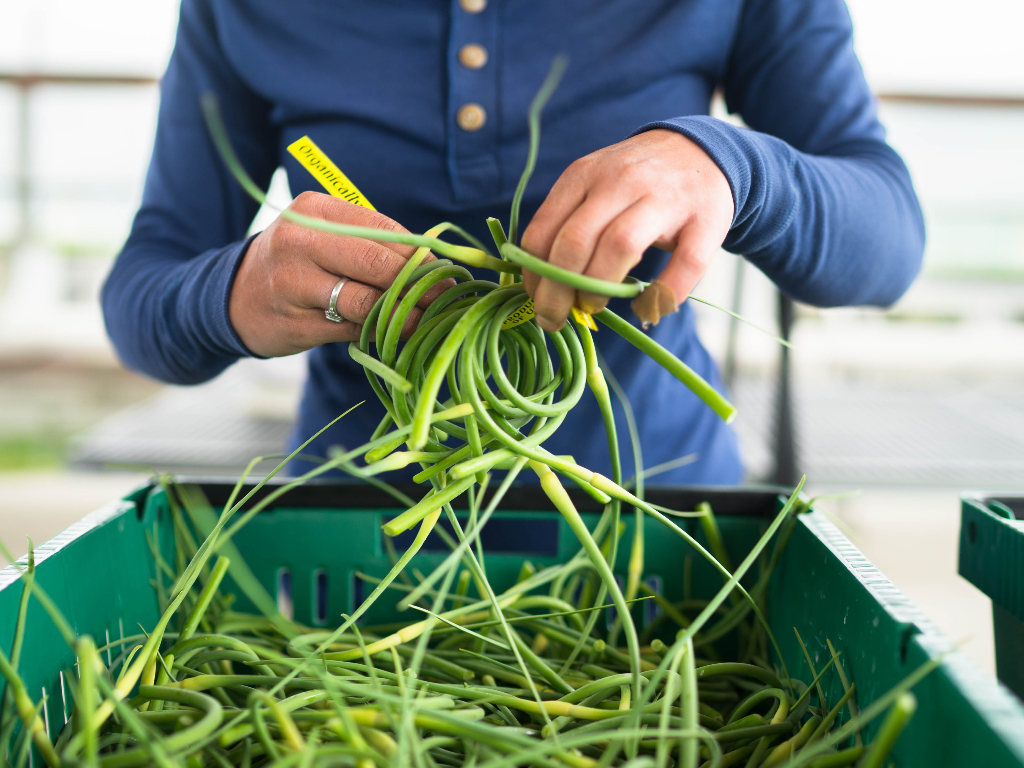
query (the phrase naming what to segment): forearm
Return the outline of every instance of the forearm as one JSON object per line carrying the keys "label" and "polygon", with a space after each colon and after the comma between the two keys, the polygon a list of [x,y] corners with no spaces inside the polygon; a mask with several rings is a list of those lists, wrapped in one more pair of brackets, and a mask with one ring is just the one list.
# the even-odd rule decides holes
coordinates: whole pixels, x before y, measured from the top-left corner
{"label": "forearm", "polygon": [[126,366],[168,383],[196,384],[213,378],[237,359],[250,354],[239,339],[228,319],[227,301],[234,276],[249,240],[211,250],[184,261],[175,252],[169,253],[156,244],[130,238],[106,282],[101,297],[107,330],[119,356]]}

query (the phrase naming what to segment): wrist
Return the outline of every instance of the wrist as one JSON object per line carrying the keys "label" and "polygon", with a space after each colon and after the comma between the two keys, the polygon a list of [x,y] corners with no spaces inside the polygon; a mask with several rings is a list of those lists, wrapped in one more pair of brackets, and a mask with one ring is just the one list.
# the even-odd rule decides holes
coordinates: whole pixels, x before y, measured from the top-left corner
{"label": "wrist", "polygon": [[733,205],[730,229],[736,226],[749,193],[753,171],[751,159],[752,148],[745,138],[743,129],[709,116],[697,115],[680,117],[648,123],[637,129],[631,136],[636,136],[653,131],[674,133],[685,138],[700,148],[720,172],[728,185]]}

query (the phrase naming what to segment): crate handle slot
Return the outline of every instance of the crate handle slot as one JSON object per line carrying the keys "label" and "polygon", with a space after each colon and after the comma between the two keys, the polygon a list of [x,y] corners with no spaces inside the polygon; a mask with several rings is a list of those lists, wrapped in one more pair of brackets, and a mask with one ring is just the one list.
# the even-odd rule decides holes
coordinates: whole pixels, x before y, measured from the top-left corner
{"label": "crate handle slot", "polygon": [[318,568],[313,573],[313,587],[312,594],[313,598],[312,615],[314,624],[321,626],[325,626],[328,621],[328,576],[326,570],[322,568]]}
{"label": "crate handle slot", "polygon": [[[618,612],[616,608],[612,607],[605,608],[605,617],[606,629],[610,631],[614,625],[615,621],[618,616]],[[624,578],[616,573],[615,579],[618,586],[621,591],[625,590],[626,583]]]}
{"label": "crate handle slot", "polygon": [[292,575],[290,570],[286,567],[281,567],[277,570],[276,579],[276,599],[278,611],[289,620],[293,619],[294,613]]}
{"label": "crate handle slot", "polygon": [[[368,585],[358,575],[356,571],[351,572],[351,582],[350,593],[351,597],[350,606],[351,611],[355,611],[361,606],[372,590],[372,585]],[[367,620],[365,614],[356,622],[357,626],[363,626]]]}
{"label": "crate handle slot", "polygon": [[[644,628],[651,625],[662,613],[662,609],[656,600],[644,600],[643,623]],[[644,579],[644,582],[651,591],[656,595],[663,596],[664,579],[658,575],[650,575]]]}

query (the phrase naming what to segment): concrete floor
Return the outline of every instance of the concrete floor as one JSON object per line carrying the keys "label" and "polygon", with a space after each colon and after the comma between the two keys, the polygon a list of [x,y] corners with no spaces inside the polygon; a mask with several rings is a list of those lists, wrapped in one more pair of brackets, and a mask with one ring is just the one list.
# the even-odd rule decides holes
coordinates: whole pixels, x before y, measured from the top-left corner
{"label": "concrete floor", "polygon": [[[963,642],[963,650],[983,669],[994,675],[994,660],[990,600],[957,575],[957,546],[959,530],[959,503],[957,491],[887,488],[869,489],[851,498],[821,501],[817,507],[833,515],[857,546],[954,642]],[[26,551],[26,535],[39,544],[103,504],[122,495],[146,480],[145,474],[41,471],[0,474],[0,537],[18,557]],[[812,488],[809,495],[829,493],[836,489]]]}
{"label": "concrete floor", "polygon": [[[63,470],[42,470],[0,473],[0,539],[17,558],[27,552],[27,536],[38,546],[102,505],[124,495],[148,479],[146,474],[112,472],[98,473],[71,472]],[[0,556],[0,563],[7,562]]]}

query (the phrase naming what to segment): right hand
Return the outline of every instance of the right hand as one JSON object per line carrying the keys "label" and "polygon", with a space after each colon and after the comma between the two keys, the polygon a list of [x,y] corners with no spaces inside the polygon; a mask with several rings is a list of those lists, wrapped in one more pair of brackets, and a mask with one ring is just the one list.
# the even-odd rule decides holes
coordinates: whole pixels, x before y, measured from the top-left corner
{"label": "right hand", "polygon": [[[249,351],[267,358],[294,354],[325,343],[358,341],[363,322],[379,297],[390,286],[416,247],[392,243],[383,243],[310,229],[279,217],[251,242],[234,279],[229,300],[229,321]],[[302,192],[289,207],[290,211],[335,222],[398,232],[408,231],[393,220],[377,212],[322,193]],[[346,320],[337,324],[324,317],[333,288],[341,277],[348,278],[339,295],[337,310]],[[425,307],[452,283],[443,280],[421,299],[418,306]],[[414,308],[403,329],[403,338],[414,332],[422,312]]]}

